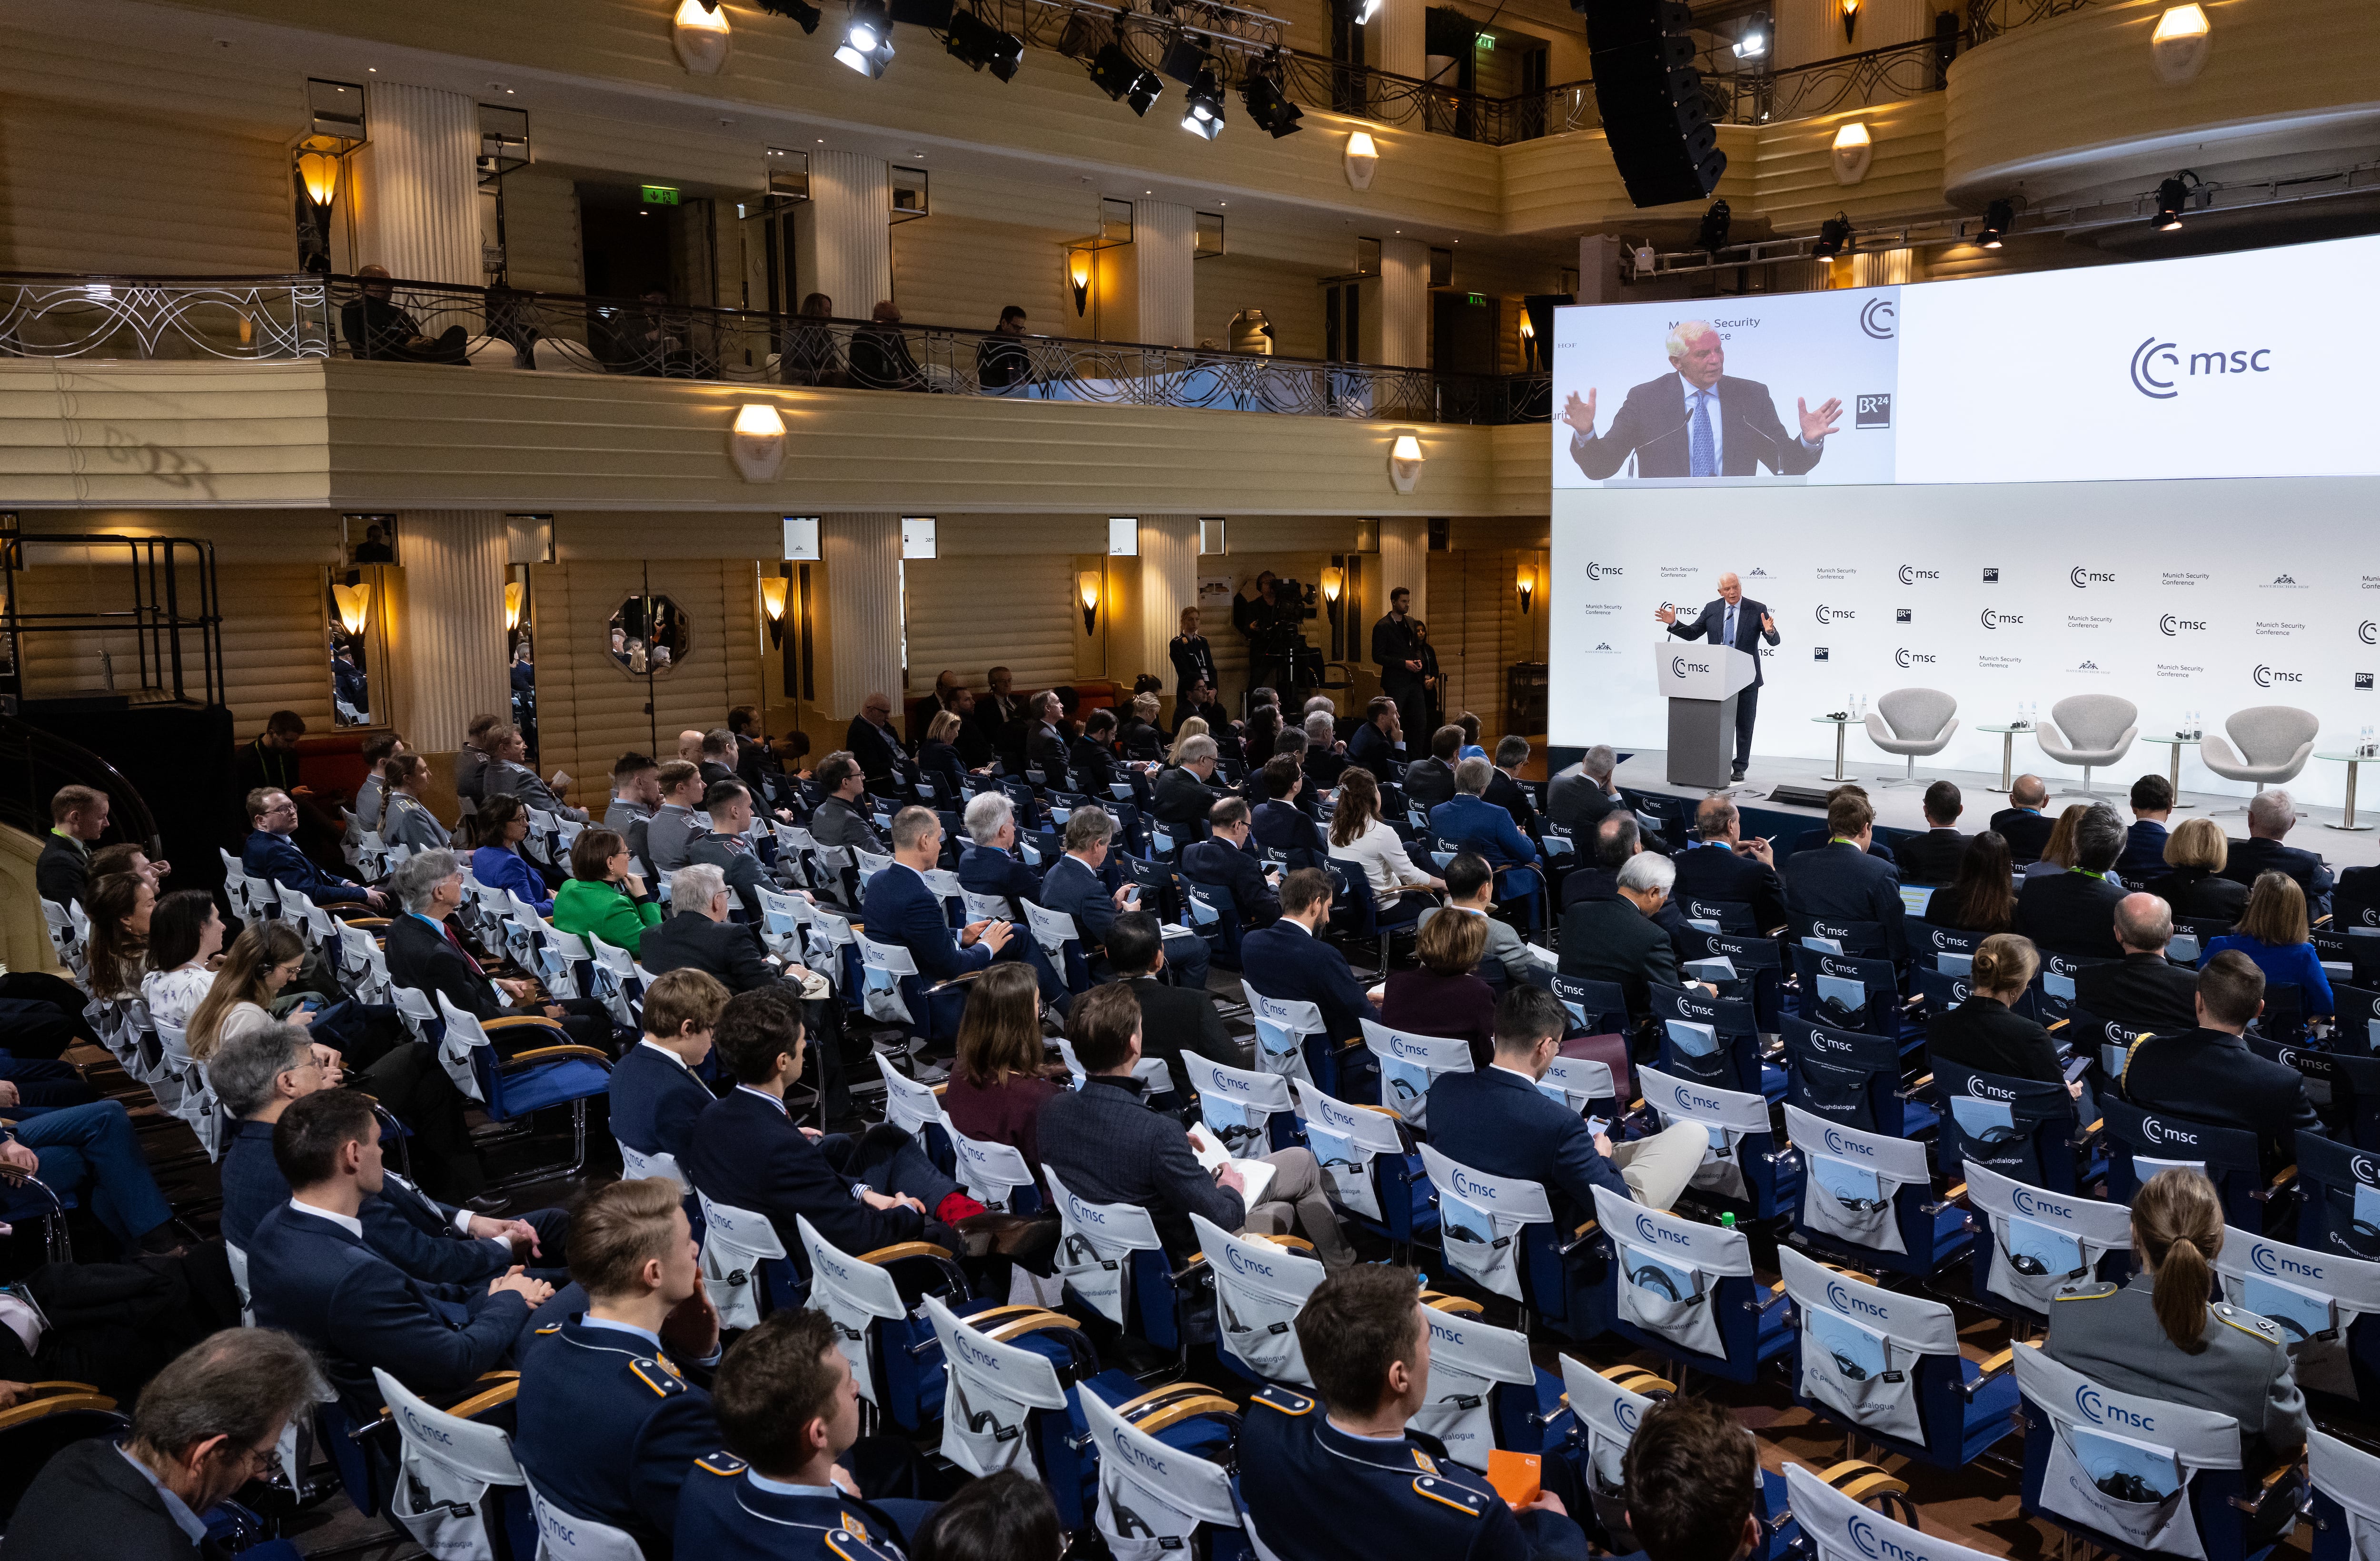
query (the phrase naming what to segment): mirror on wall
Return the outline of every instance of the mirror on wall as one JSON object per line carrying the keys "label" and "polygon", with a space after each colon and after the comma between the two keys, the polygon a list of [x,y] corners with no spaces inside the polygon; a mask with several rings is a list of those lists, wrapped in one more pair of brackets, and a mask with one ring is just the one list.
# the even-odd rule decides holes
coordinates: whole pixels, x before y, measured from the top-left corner
{"label": "mirror on wall", "polygon": [[522,733],[531,767],[536,766],[539,745],[533,611],[528,565],[516,563],[508,566],[504,611],[508,659],[507,670],[512,722]]}
{"label": "mirror on wall", "polygon": [[627,597],[611,617],[608,626],[609,652],[615,664],[631,676],[666,676],[683,662],[692,647],[690,631],[685,613],[670,596],[646,594]]}

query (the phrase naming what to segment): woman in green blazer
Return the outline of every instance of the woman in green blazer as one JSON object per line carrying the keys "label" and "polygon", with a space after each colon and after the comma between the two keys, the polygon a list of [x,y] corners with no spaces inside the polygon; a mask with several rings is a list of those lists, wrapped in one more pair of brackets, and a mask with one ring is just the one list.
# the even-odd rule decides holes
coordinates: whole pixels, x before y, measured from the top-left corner
{"label": "woman in green blazer", "polygon": [[573,877],[555,893],[551,921],[558,930],[598,939],[635,955],[644,929],[660,923],[660,906],[633,867],[631,853],[620,833],[602,828],[583,829],[573,843],[570,855]]}

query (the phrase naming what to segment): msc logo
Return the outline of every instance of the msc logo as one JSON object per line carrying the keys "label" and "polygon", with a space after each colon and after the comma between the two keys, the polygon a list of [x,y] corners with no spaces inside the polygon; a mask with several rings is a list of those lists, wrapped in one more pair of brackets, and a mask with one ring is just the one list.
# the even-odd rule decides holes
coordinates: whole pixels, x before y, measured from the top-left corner
{"label": "msc logo", "polygon": [[1069,1212],[1080,1222],[1104,1225],[1105,1216],[1101,1210],[1082,1201],[1079,1196],[1069,1193],[1068,1200]]}
{"label": "msc logo", "polygon": [[2324,1277],[2324,1269],[2318,1265],[2305,1264],[2285,1256],[2265,1243],[2256,1242],[2251,1246],[2252,1264],[2258,1271],[2270,1277],[2319,1281]]}
{"label": "msc logo", "polygon": [[1997,611],[1989,608],[1981,610],[1980,618],[1981,625],[1989,630],[1995,630],[2005,625],[2020,625],[2025,622],[2023,615]]}
{"label": "msc logo", "polygon": [[1233,1246],[1227,1249],[1229,1265],[1234,1273],[1243,1277],[1257,1276],[1269,1279],[1276,1278],[1273,1267],[1259,1262],[1238,1247]]}
{"label": "msc logo", "polygon": [[1874,1157],[1874,1151],[1871,1146],[1844,1138],[1834,1126],[1828,1125],[1824,1131],[1824,1143],[1829,1152],[1836,1155],[1855,1154],[1868,1157]]}
{"label": "msc logo", "polygon": [[2070,583],[2074,588],[2082,589],[2093,584],[2112,584],[2115,580],[2114,573],[2091,571],[2077,565],[2070,571]]}
{"label": "msc logo", "polygon": [[1904,647],[1897,649],[1895,658],[1897,665],[1904,669],[1935,663],[1938,658],[1932,654],[1913,652]]}
{"label": "msc logo", "polygon": [[1904,1544],[1893,1538],[1877,1532],[1870,1519],[1863,1514],[1856,1514],[1848,1520],[1846,1531],[1862,1555],[1872,1561],[1930,1561],[1925,1553]]}
{"label": "msc logo", "polygon": [[1621,575],[1624,572],[1621,566],[1600,564],[1591,560],[1585,566],[1585,576],[1591,581],[1599,581],[1607,577],[1614,577]]}
{"label": "msc logo", "polygon": [[2270,348],[2190,353],[2186,364],[2177,343],[2151,336],[2139,345],[2131,355],[2130,378],[2135,389],[2147,398],[2164,400],[2178,396],[2177,381],[2180,378],[2270,372]]}
{"label": "msc logo", "polygon": [[2012,1101],[2014,1097],[2014,1089],[1997,1087],[1984,1083],[1979,1079],[1973,1079],[1970,1083],[1973,1093],[1979,1095],[2004,1100]]}
{"label": "msc logo", "polygon": [[1876,1318],[1889,1318],[1888,1309],[1852,1296],[1840,1281],[1829,1281],[1826,1292],[1829,1302],[1836,1310],[1846,1314],[1860,1313]]}
{"label": "msc logo", "polygon": [[2013,1191],[2011,1201],[2018,1213],[2026,1217],[2045,1216],[2070,1223],[2075,1216],[2070,1206],[2051,1201],[2021,1183]]}
{"label": "msc logo", "polygon": [[2259,688],[2270,688],[2280,684],[2301,684],[2303,680],[2303,674],[2300,672],[2284,671],[2259,663],[2252,671],[2253,681]]}
{"label": "msc logo", "polygon": [[1708,663],[1688,662],[1681,656],[1673,656],[1670,669],[1673,676],[1682,678],[1689,672],[1708,672],[1711,669]]}
{"label": "msc logo", "polygon": [[2106,1402],[2097,1386],[2085,1382],[2077,1386],[2074,1398],[2077,1410],[2096,1424],[2113,1422],[2144,1430],[2155,1430],[2153,1418],[2140,1415],[2120,1405]]}
{"label": "msc logo", "polygon": [[1162,1477],[1169,1477],[1165,1460],[1130,1438],[1123,1428],[1116,1428],[1111,1434],[1111,1440],[1117,1452],[1128,1462],[1135,1463]]}
{"label": "msc logo", "polygon": [[1816,622],[1823,625],[1834,622],[1853,620],[1856,615],[1855,610],[1831,607],[1821,602],[1815,609]]}
{"label": "msc logo", "polygon": [[2380,623],[2373,620],[2364,620],[2359,624],[2357,632],[2360,641],[2366,645],[2380,645]]}
{"label": "msc logo", "polygon": [[1621,1429],[1633,1435],[1638,1428],[1639,1412],[1633,1404],[1623,1399],[1614,1401],[1614,1418]]}
{"label": "msc logo", "polygon": [[1649,1212],[1640,1212],[1634,1221],[1637,1234],[1643,1240],[1649,1242],[1659,1241],[1682,1247],[1692,1247],[1691,1238],[1684,1233],[1670,1229],[1653,1223]]}
{"label": "msc logo", "polygon": [[1936,570],[1922,570],[1907,564],[1901,564],[1897,571],[1899,582],[1905,586],[1912,585],[1920,581],[1932,581],[1940,579],[1940,572]]}
{"label": "msc logo", "polygon": [[1461,1169],[1457,1168],[1453,1173],[1452,1181],[1453,1189],[1458,1195],[1467,1200],[1479,1200],[1495,1201],[1499,1198],[1497,1189],[1465,1177]]}
{"label": "msc logo", "polygon": [[1897,330],[1897,306],[1890,297],[1879,296],[1870,300],[1863,309],[1860,315],[1860,325],[1864,333],[1875,340],[1888,340],[1893,338]]}
{"label": "msc logo", "polygon": [[2196,1147],[2200,1141],[2195,1133],[2164,1123],[2160,1119],[2146,1116],[2143,1121],[2143,1133],[2151,1145],[2155,1146],[2169,1143]]}
{"label": "msc logo", "polygon": [[2181,619],[2171,613],[2160,615],[2159,623],[2160,632],[2168,637],[2173,637],[2183,632],[2206,632],[2207,623],[2203,621]]}

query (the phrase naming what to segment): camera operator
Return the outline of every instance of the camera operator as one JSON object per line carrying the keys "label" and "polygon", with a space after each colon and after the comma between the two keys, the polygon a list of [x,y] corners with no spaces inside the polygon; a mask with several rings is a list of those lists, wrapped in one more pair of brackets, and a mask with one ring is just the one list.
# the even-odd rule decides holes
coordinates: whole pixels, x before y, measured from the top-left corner
{"label": "camera operator", "polygon": [[1271,570],[1264,570],[1256,577],[1254,597],[1237,597],[1233,603],[1233,626],[1248,640],[1250,686],[1289,687],[1294,640],[1302,615],[1295,591],[1285,588]]}

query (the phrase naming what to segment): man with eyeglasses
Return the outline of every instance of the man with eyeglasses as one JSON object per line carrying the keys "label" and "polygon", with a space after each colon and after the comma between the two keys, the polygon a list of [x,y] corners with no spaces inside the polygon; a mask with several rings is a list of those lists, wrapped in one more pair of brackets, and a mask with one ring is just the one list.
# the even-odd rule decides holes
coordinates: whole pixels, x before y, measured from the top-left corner
{"label": "man with eyeglasses", "polygon": [[251,829],[241,855],[248,875],[295,890],[326,910],[349,905],[381,914],[390,903],[384,892],[327,873],[307,857],[290,839],[298,827],[299,810],[289,793],[277,788],[260,788],[249,793],[246,804]]}
{"label": "man with eyeglasses", "polygon": [[872,692],[866,696],[860,712],[848,726],[844,747],[859,764],[871,791],[888,794],[905,794],[914,780],[914,768],[889,726],[892,705],[890,696]]}

